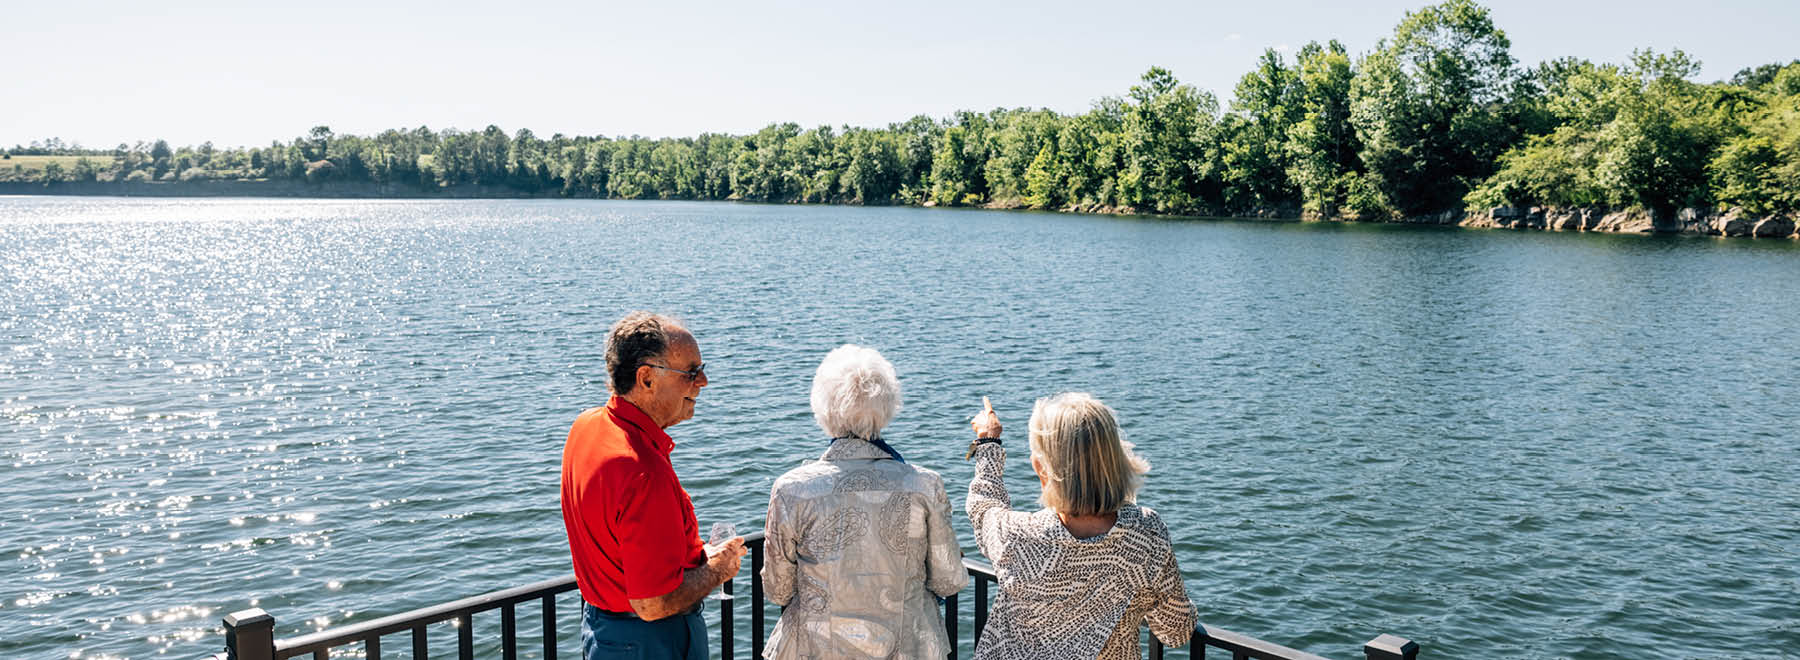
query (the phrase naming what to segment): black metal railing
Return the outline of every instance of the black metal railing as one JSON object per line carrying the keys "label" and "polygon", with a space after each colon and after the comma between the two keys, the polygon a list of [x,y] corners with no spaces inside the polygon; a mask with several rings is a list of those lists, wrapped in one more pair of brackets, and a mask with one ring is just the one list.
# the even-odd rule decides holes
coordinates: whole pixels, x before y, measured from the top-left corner
{"label": "black metal railing", "polygon": [[[497,610],[500,614],[500,650],[503,660],[516,660],[518,653],[517,605],[534,601],[541,602],[543,660],[557,660],[556,595],[577,589],[573,575],[435,605],[403,613],[282,639],[274,638],[275,619],[258,607],[233,613],[225,617],[226,650],[209,657],[213,660],[282,660],[310,655],[316,660],[327,660],[334,649],[350,651],[359,643],[367,660],[383,658],[382,636],[409,632],[412,660],[429,658],[429,625],[455,622],[459,660],[475,658],[474,615]],[[1319,656],[1203,624],[1193,632],[1188,645],[1190,657],[1203,658],[1208,647],[1228,652],[1234,660],[1326,660]],[[767,629],[765,615],[766,603],[759,577],[764,560],[762,531],[745,536],[751,559],[750,657],[761,658]],[[965,558],[964,563],[974,582],[974,640],[978,640],[987,621],[990,586],[997,580],[990,564]],[[1366,660],[1415,660],[1419,649],[1416,643],[1384,633],[1364,645]],[[720,655],[727,660],[735,657],[734,579],[723,584],[724,599],[720,600]],[[944,601],[945,628],[953,642],[958,639],[960,613],[957,593]],[[1149,635],[1149,658],[1163,660],[1166,651],[1155,635]],[[957,660],[954,648],[948,658]]]}

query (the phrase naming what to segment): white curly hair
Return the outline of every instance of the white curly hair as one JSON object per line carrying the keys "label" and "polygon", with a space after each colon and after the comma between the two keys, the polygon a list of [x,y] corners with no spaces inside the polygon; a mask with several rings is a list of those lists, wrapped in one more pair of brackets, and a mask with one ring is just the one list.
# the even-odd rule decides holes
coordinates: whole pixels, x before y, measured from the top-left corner
{"label": "white curly hair", "polygon": [[847,344],[828,352],[815,373],[811,391],[811,407],[818,425],[833,438],[848,437],[876,439],[901,408],[901,388],[893,365],[874,349]]}

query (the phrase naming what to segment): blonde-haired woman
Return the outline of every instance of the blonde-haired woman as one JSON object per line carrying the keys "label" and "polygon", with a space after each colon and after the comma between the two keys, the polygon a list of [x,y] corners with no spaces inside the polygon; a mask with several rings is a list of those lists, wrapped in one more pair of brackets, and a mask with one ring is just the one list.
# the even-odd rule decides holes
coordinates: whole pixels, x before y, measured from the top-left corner
{"label": "blonde-haired woman", "polygon": [[1042,511],[1013,511],[1003,479],[1005,452],[1000,443],[1002,426],[988,401],[972,422],[977,438],[969,449],[977,464],[966,503],[978,546],[994,565],[1000,588],[974,654],[977,660],[1024,659],[1139,659],[1138,630],[1143,623],[1168,647],[1187,644],[1198,620],[1195,609],[1188,598],[1166,526],[1152,509],[1135,504],[1135,494],[1150,466],[1121,440],[1113,409],[1086,393],[1065,393],[1038,400],[1028,423],[1031,464],[1040,481]]}
{"label": "blonde-haired woman", "polygon": [[769,659],[827,658],[940,659],[953,650],[939,614],[937,597],[958,593],[969,580],[950,521],[951,507],[940,476],[931,470],[910,465],[881,435],[901,406],[900,386],[893,366],[874,349],[847,345],[829,352],[816,371],[810,398],[815,419],[831,441],[821,458],[786,473],[773,484],[766,526],[765,564],[761,574],[767,599],[785,607],[763,653]]}

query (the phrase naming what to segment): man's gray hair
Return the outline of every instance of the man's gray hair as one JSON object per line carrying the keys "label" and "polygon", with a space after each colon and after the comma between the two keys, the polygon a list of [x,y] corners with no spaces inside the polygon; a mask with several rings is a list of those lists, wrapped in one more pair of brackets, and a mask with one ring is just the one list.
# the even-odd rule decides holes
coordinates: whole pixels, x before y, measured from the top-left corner
{"label": "man's gray hair", "polygon": [[901,388],[892,364],[874,349],[847,344],[829,352],[815,372],[811,393],[811,405],[817,424],[832,437],[877,438],[901,408]]}
{"label": "man's gray hair", "polygon": [[675,333],[684,331],[683,324],[670,317],[645,311],[632,311],[615,323],[607,335],[605,346],[605,360],[612,392],[621,396],[629,394],[635,386],[637,372],[641,366],[665,353]]}

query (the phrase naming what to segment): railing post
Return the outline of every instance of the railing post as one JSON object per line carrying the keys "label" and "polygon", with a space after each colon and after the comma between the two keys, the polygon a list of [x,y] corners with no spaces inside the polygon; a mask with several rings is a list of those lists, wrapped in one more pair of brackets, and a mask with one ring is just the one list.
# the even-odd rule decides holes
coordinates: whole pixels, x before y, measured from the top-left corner
{"label": "railing post", "polygon": [[975,612],[974,625],[974,638],[978,644],[987,622],[989,601],[988,582],[985,577],[977,576],[974,581],[975,585],[974,608]]}
{"label": "railing post", "polygon": [[760,539],[751,545],[751,573],[750,577],[751,587],[751,657],[755,659],[762,658],[765,641],[765,597],[760,577],[764,562],[764,542]]}
{"label": "railing post", "polygon": [[1382,634],[1364,645],[1364,652],[1367,660],[1415,660],[1419,651],[1419,646],[1415,642],[1389,634]]}
{"label": "railing post", "polygon": [[733,585],[735,577],[722,583],[721,588],[720,609],[721,654],[724,660],[732,660],[734,655]]}
{"label": "railing post", "polygon": [[229,614],[222,620],[226,630],[226,645],[227,657],[231,660],[274,660],[274,618],[260,608],[251,608]]}
{"label": "railing post", "polygon": [[950,650],[947,655],[949,660],[956,660],[958,656],[958,635],[957,624],[959,615],[958,608],[958,594],[954,593],[944,598],[944,615],[946,632],[950,642]]}
{"label": "railing post", "polygon": [[[557,656],[556,612],[555,595],[549,594],[542,597],[543,639],[542,637],[544,660],[556,660]],[[585,608],[578,608],[578,611],[582,611],[585,618]]]}

